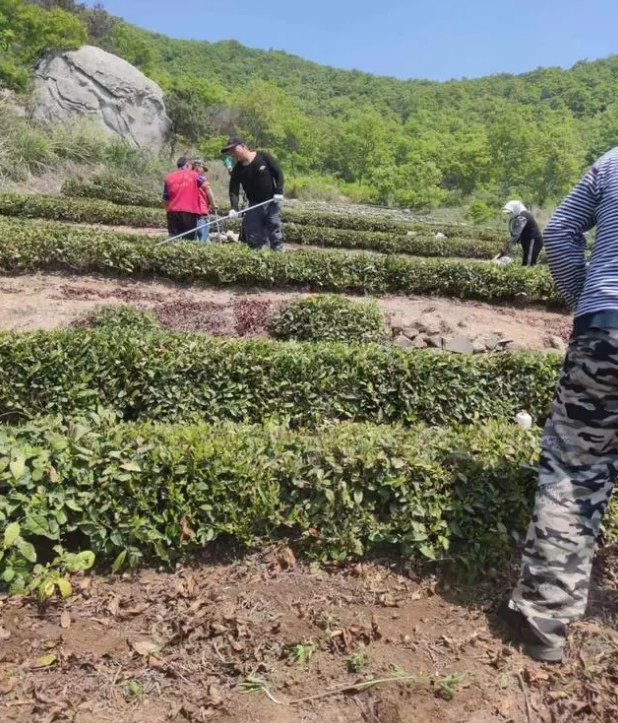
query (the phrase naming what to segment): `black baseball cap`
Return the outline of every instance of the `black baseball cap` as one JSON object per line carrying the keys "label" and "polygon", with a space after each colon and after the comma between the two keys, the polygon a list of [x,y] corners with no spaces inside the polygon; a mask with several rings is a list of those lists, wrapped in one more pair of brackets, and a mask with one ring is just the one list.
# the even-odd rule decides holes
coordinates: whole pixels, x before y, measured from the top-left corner
{"label": "black baseball cap", "polygon": [[232,149],[237,146],[242,145],[246,145],[245,141],[241,138],[237,136],[231,136],[228,140],[227,145],[221,151],[222,154],[228,153]]}

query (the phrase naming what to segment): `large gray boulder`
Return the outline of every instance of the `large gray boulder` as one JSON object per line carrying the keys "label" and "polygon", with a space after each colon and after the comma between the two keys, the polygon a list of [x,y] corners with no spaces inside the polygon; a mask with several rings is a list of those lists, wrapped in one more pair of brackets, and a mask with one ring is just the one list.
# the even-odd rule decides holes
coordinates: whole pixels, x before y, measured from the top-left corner
{"label": "large gray boulder", "polygon": [[73,117],[88,116],[101,119],[104,129],[120,136],[136,146],[156,151],[161,148],[170,130],[171,122],[166,113],[161,88],[128,62],[96,47],[86,45],[77,50],[49,56],[40,61],[35,71],[35,104],[33,117],[38,120],[66,120]]}

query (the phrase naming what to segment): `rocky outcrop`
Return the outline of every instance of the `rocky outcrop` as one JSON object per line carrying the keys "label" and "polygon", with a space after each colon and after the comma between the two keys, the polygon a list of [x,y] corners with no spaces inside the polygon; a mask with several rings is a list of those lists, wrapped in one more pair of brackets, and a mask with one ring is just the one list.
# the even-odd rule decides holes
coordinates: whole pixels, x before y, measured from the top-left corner
{"label": "rocky outcrop", "polygon": [[163,144],[170,130],[171,122],[166,113],[162,89],[132,65],[118,57],[93,46],[84,46],[78,50],[46,57],[38,65],[35,72],[35,105],[33,115],[36,120],[65,120],[73,117],[86,116],[99,118],[107,131],[118,135],[137,147],[158,151]]}

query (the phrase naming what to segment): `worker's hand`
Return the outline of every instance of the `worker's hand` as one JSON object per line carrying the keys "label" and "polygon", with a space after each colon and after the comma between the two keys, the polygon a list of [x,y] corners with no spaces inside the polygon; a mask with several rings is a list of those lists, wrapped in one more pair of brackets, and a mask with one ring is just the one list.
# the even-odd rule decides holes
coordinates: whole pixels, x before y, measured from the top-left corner
{"label": "worker's hand", "polygon": [[237,217],[239,212],[233,209],[230,209],[228,216],[228,217],[233,218]]}
{"label": "worker's hand", "polygon": [[278,203],[281,203],[284,199],[284,198],[283,194],[276,194],[273,196],[273,200]]}

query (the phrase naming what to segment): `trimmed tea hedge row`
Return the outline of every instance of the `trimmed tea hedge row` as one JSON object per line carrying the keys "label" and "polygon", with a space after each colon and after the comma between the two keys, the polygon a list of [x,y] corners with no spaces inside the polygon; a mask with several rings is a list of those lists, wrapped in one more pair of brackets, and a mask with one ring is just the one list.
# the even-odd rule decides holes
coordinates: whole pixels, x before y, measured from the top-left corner
{"label": "trimmed tea hedge row", "polygon": [[90,198],[102,200],[125,206],[136,206],[159,209],[162,197],[137,188],[126,189],[81,181],[77,179],[68,178],[62,183],[61,195],[76,198]]}
{"label": "trimmed tea hedge row", "polygon": [[[427,237],[394,236],[390,234],[351,231],[286,224],[285,229],[286,242],[302,245],[366,250],[381,253],[398,253],[429,257],[456,257],[490,259],[495,255],[496,248],[484,242],[463,239],[443,240]],[[0,216],[0,233],[4,238],[7,234],[22,233],[26,227],[40,239],[46,234],[52,234],[55,239],[73,236],[83,238],[85,234],[92,235],[92,230],[56,221],[21,219]],[[135,241],[136,236],[130,232],[97,231],[107,238]],[[238,228],[238,223],[228,222],[224,228]],[[160,239],[167,235],[162,228]]]}
{"label": "trimmed tea hedge row", "polygon": [[383,253],[395,253],[426,257],[455,257],[485,259],[492,259],[500,249],[494,244],[474,239],[455,238],[439,239],[432,236],[419,236],[396,235],[392,233],[358,231],[317,226],[301,225],[286,223],[284,229],[286,242],[295,244],[365,250]]}
{"label": "trimmed tea hedge row", "polygon": [[283,214],[284,220],[298,224],[360,231],[405,234],[409,231],[433,235],[437,232],[441,232],[451,239],[460,238],[472,238],[501,245],[505,239],[505,234],[495,231],[464,226],[407,221],[395,221],[389,218],[361,216],[351,214],[302,211],[292,211],[286,209]]}
{"label": "trimmed tea hedge row", "polygon": [[523,408],[542,422],[548,409],[561,365],[560,356],[540,353],[495,354],[467,357],[436,352],[408,352],[390,345],[367,344],[303,343],[211,338],[196,334],[150,333],[115,327],[98,330],[79,329],[22,334],[10,333],[0,334],[0,418],[8,422],[48,414],[73,416],[107,406],[125,421],[148,419],[183,422],[195,416],[203,421],[259,421],[275,417],[290,419],[291,424],[314,424],[329,419],[411,424],[417,422],[446,425],[512,417]]}
{"label": "trimmed tea hedge row", "polygon": [[22,240],[27,238],[29,243],[41,244],[52,241],[58,244],[65,243],[69,240],[75,241],[79,240],[88,241],[94,238],[106,238],[113,241],[125,243],[132,243],[138,238],[145,240],[151,239],[156,241],[164,238],[164,234],[155,236],[139,235],[134,231],[108,230],[94,229],[76,224],[40,219],[6,217],[0,216],[0,244],[5,244],[11,239]]}
{"label": "trimmed tea hedge row", "polygon": [[[401,221],[375,216],[363,216],[347,213],[329,213],[313,211],[301,211],[285,208],[283,212],[283,221],[299,224],[362,231],[373,231],[404,234],[409,231],[417,231],[434,234],[439,231],[453,238],[474,238],[495,243],[503,243],[505,235],[495,231],[451,224],[435,224],[417,221]],[[129,205],[159,207],[161,199],[151,194],[146,194],[140,189],[136,188],[131,192],[69,178],[63,185],[62,193],[71,197],[96,198],[124,205]]]}
{"label": "trimmed tea hedge row", "polygon": [[246,287],[277,288],[300,288],[310,290],[375,294],[416,294],[439,295],[488,301],[563,304],[546,268],[502,267],[476,262],[313,250],[299,250],[292,253],[256,253],[240,246],[214,246],[187,242],[162,247],[145,238],[126,241],[93,231],[86,240],[80,233],[65,239],[39,239],[36,234],[13,234],[0,244],[0,271],[11,272],[65,269],[86,273],[102,272],[139,277],[161,277],[180,282],[207,284],[217,286],[240,285]]}
{"label": "trimmed tea hedge row", "polygon": [[52,220],[94,224],[121,225],[136,227],[153,227],[162,228],[166,226],[166,215],[164,209],[159,209],[117,205],[109,202],[93,199],[75,199],[57,195],[44,195],[14,194],[2,193],[0,197],[0,215],[27,218],[41,218]]}
{"label": "trimmed tea hedge row", "polygon": [[265,545],[286,538],[315,556],[343,559],[387,545],[422,560],[439,560],[481,568],[506,559],[528,523],[538,449],[537,434],[504,423],[452,431],[421,427],[409,430],[343,423],[315,431],[230,425],[182,427],[120,425],[96,418],[65,426],[45,420],[38,425],[0,433],[0,539],[10,542],[0,563],[0,577],[11,581],[13,593],[21,591],[38,556],[44,556],[52,545],[91,550],[116,570],[150,561],[174,562],[222,537],[248,546]]}

